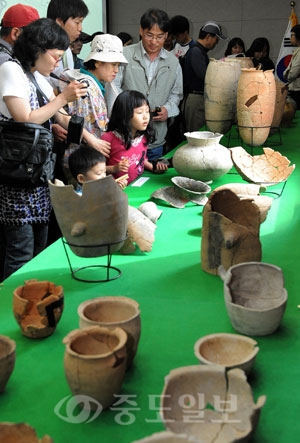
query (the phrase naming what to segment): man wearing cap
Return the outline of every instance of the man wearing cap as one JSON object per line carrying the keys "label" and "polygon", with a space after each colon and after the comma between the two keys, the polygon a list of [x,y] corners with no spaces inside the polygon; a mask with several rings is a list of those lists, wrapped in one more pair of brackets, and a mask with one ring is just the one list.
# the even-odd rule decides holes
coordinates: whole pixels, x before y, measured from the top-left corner
{"label": "man wearing cap", "polygon": [[22,31],[23,27],[40,18],[38,11],[34,8],[30,6],[21,4],[17,4],[10,7],[5,13],[3,17],[1,22],[0,39],[0,65],[9,60],[13,59],[13,47],[15,42]]}
{"label": "man wearing cap", "polygon": [[184,61],[183,72],[184,94],[184,99],[182,105],[182,109],[185,125],[185,129],[190,132],[199,130],[205,124],[204,97],[204,85],[206,72],[209,62],[208,51],[214,49],[220,39],[225,40],[226,38],[222,32],[221,26],[213,21],[209,21],[202,26],[199,32],[199,36],[196,44],[188,51]]}

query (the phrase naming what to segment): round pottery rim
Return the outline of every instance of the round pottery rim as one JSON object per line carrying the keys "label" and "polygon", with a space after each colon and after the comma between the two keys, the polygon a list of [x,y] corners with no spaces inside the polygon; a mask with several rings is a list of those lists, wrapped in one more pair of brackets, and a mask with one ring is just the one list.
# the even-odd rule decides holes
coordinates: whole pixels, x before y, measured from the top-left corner
{"label": "round pottery rim", "polygon": [[16,342],[12,339],[9,337],[4,335],[0,335],[0,342],[2,342],[7,344],[11,347],[10,348],[9,352],[2,357],[0,356],[0,360],[8,357],[15,353],[16,349]]}
{"label": "round pottery rim", "polygon": [[[200,180],[197,180],[190,178],[182,176],[176,176],[171,178],[172,183],[179,188],[189,193],[197,195],[206,194],[211,191],[211,188],[207,183]],[[205,191],[195,191],[191,190],[179,185],[179,184],[174,181],[174,179],[178,179],[176,178],[185,179],[195,182],[200,183],[207,187],[207,190]]]}
{"label": "round pottery rim", "polygon": [[[209,365],[214,365],[226,368],[234,368],[250,362],[257,354],[259,350],[258,343],[253,339],[249,337],[240,334],[228,333],[217,333],[213,334],[209,334],[198,339],[194,345],[194,353],[198,360],[205,363]],[[232,338],[236,337],[238,339],[235,341],[241,341],[246,342],[253,345],[253,349],[251,353],[244,359],[238,362],[231,365],[225,365],[220,363],[216,363],[212,361],[207,359],[201,355],[199,349],[202,344],[211,338],[217,338],[219,337],[225,337]]]}
{"label": "round pottery rim", "polygon": [[109,327],[126,323],[135,319],[140,315],[139,303],[133,299],[123,296],[104,296],[102,297],[95,297],[97,298],[87,300],[81,303],[78,307],[77,312],[80,318],[88,322],[92,325],[96,326],[99,322],[89,319],[91,318],[86,317],[84,312],[86,307],[92,304],[101,300],[105,301],[109,301],[118,300],[126,302],[130,301],[129,304],[133,305],[136,309],[136,313],[132,316],[122,321],[108,322],[101,321],[101,325],[104,327]]}
{"label": "round pottery rim", "polygon": [[[281,307],[285,304],[286,304],[288,296],[287,289],[283,288],[282,298],[278,301],[278,304],[274,305],[273,306],[269,308],[261,309],[256,308],[246,307],[240,304],[232,302],[233,301],[229,298],[231,297],[225,293],[225,300],[226,304],[233,306],[237,309],[255,313],[268,313]],[[227,284],[226,287],[228,287]]]}
{"label": "round pottery rim", "polygon": [[[119,351],[126,346],[128,336],[126,332],[122,327],[118,327],[111,329],[105,327],[92,325],[94,326],[87,327],[82,329],[77,329],[73,330],[63,339],[63,343],[66,345],[66,349],[71,356],[77,358],[85,360],[86,359],[90,360],[109,357],[110,355],[114,354]],[[103,330],[106,332],[112,333],[117,330],[120,335],[120,341],[116,347],[111,351],[106,353],[96,354],[80,354],[74,351],[71,346],[74,340],[78,338],[78,336],[83,335],[88,335],[89,331],[95,330]]]}
{"label": "round pottery rim", "polygon": [[217,133],[215,133],[211,131],[193,131],[189,132],[185,132],[184,135],[187,139],[188,137],[202,140],[203,139],[210,139],[219,138],[223,137],[223,134]]}

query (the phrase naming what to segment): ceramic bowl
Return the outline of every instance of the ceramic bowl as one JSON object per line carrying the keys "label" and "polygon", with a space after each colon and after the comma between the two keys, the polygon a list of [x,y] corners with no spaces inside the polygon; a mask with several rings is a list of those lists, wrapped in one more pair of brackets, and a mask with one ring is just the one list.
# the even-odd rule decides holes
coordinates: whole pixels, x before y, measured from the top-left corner
{"label": "ceramic bowl", "polygon": [[202,364],[215,365],[220,365],[228,369],[237,368],[244,370],[248,375],[252,368],[256,356],[259,350],[257,346],[257,342],[251,338],[236,334],[224,333],[216,333],[214,334],[208,335],[198,339],[194,346],[194,353],[197,358]]}
{"label": "ceramic bowl", "polygon": [[207,200],[206,194],[212,190],[209,185],[199,180],[196,180],[189,178],[181,176],[176,176],[170,179],[175,187],[176,191],[180,197],[190,200],[198,204],[206,204]]}
{"label": "ceramic bowl", "polygon": [[279,327],[286,308],[287,298],[287,292],[284,286],[284,279],[282,271],[279,267],[271,264],[260,262],[249,262],[237,264],[231,267],[226,271],[220,266],[219,273],[224,282],[224,292],[225,304],[229,318],[234,329],[240,333],[252,336],[262,336],[274,333]]}

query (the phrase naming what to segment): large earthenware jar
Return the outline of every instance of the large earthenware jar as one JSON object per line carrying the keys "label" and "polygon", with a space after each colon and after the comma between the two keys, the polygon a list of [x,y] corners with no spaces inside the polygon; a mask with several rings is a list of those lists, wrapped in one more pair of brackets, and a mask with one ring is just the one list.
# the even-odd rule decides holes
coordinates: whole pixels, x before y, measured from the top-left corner
{"label": "large earthenware jar", "polygon": [[74,253],[81,257],[100,257],[116,251],[120,250],[126,237],[128,214],[128,197],[120,187],[111,175],[104,178],[84,183],[82,195],[75,193],[72,185],[64,186],[59,186],[49,182],[51,200],[58,223],[63,236]]}
{"label": "large earthenware jar", "polygon": [[178,148],[173,157],[173,164],[175,169],[180,175],[205,182],[213,180],[227,173],[233,166],[229,150],[219,143],[222,136],[222,134],[215,133],[208,131],[195,131],[185,133],[188,143]]}
{"label": "large earthenware jar", "polygon": [[94,325],[98,325],[103,327],[112,328],[120,327],[126,331],[127,335],[127,367],[130,366],[136,354],[141,332],[141,325],[139,304],[135,300],[121,296],[105,296],[85,301],[79,305],[78,310],[80,328],[88,327]]}
{"label": "large earthenware jar", "polygon": [[254,67],[250,58],[240,57],[242,58],[226,58],[222,60],[211,59],[207,68],[205,79],[205,91],[204,95],[205,105],[205,113],[206,125],[209,131],[216,132],[224,134],[227,133],[236,119],[236,109],[237,87],[242,67]]}
{"label": "large earthenware jar", "polygon": [[93,410],[97,410],[100,406],[104,409],[108,408],[116,399],[115,395],[120,393],[126,370],[126,348],[127,334],[122,328],[109,329],[98,326],[93,326],[82,329],[74,330],[67,335],[62,342],[66,345],[64,359],[64,368],[67,381],[74,396],[79,395],[86,396],[96,400],[88,402],[89,407]]}
{"label": "large earthenware jar", "polygon": [[13,311],[15,318],[21,329],[23,335],[30,338],[42,338],[50,336],[54,332],[63,312],[64,302],[64,295],[62,286],[57,286],[51,282],[33,279],[25,282],[24,286],[20,286],[15,289],[13,293]]}
{"label": "large earthenware jar", "polygon": [[273,70],[263,71],[252,68],[252,69],[243,68],[238,82],[237,99],[237,117],[240,136],[245,143],[251,146],[261,146],[266,140],[269,134],[274,114],[276,95],[276,85]]}
{"label": "large earthenware jar", "polygon": [[276,97],[275,108],[273,118],[271,125],[271,128],[278,128],[280,125],[284,111],[288,90],[285,84],[279,80],[275,78],[276,90]]}
{"label": "large earthenware jar", "polygon": [[16,343],[8,337],[0,335],[0,393],[4,391],[7,383],[13,371],[15,362],[15,357]]}

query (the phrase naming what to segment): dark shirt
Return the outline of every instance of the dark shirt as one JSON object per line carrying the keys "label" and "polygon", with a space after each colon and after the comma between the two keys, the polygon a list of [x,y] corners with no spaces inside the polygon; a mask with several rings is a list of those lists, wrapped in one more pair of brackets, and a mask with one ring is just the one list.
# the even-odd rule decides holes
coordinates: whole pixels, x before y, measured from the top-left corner
{"label": "dark shirt", "polygon": [[207,67],[209,63],[209,58],[207,54],[208,50],[202,46],[198,41],[194,46],[190,48],[186,55],[184,65],[183,72],[183,76],[184,92],[187,93],[193,90],[200,92],[204,92],[204,84]]}
{"label": "dark shirt", "polygon": [[275,68],[274,64],[272,60],[268,58],[264,58],[260,60],[254,59],[253,57],[253,63],[254,67],[257,67],[260,63],[261,65],[260,69],[264,71],[269,70],[275,69]]}

